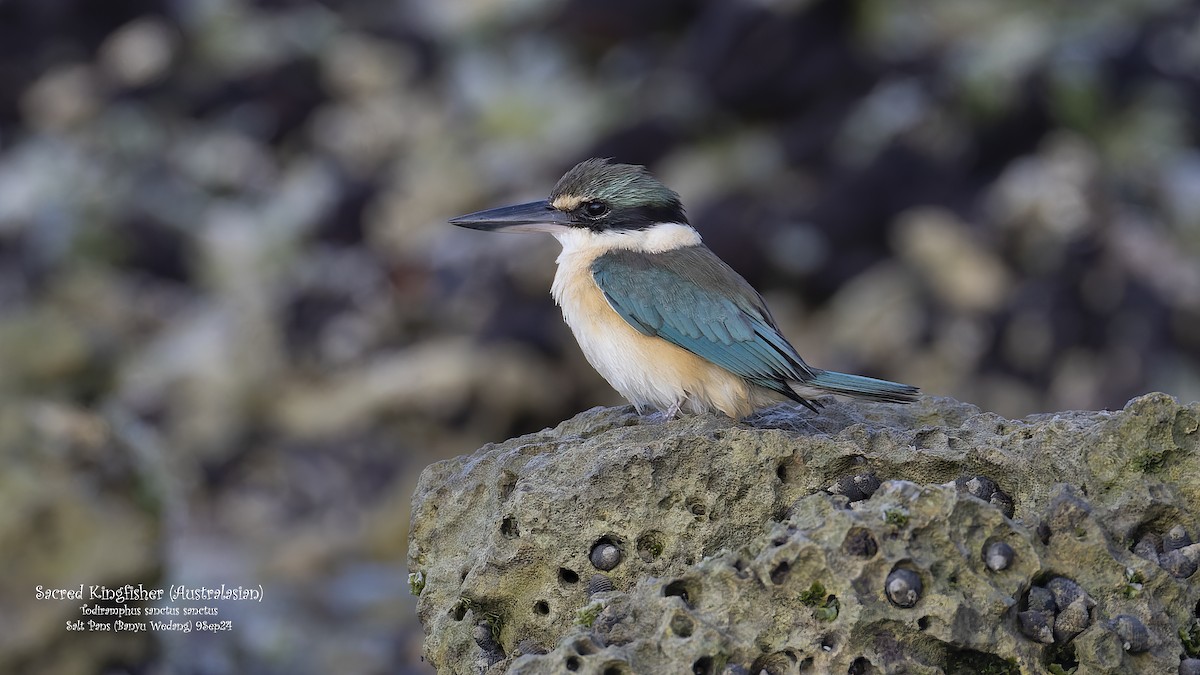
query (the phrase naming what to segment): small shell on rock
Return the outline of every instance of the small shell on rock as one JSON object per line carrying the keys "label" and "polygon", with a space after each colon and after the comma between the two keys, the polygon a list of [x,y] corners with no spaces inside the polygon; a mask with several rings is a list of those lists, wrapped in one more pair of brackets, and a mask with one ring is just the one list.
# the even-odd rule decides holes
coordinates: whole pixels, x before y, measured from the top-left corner
{"label": "small shell on rock", "polygon": [[972,477],[962,476],[955,480],[954,484],[960,492],[964,492],[991,504],[1000,510],[1007,517],[1011,518],[1014,512],[1014,504],[1012,498],[1001,490],[995,481],[985,476],[976,476]]}
{"label": "small shell on rock", "polygon": [[1064,577],[1054,577],[1046,584],[1046,588],[1053,594],[1056,607],[1060,610],[1064,609],[1081,597],[1090,609],[1095,604],[1084,590],[1076,582]]}
{"label": "small shell on rock", "polygon": [[518,643],[516,646],[516,652],[520,654],[546,654],[547,650],[531,638],[526,638]]}
{"label": "small shell on rock", "polygon": [[1150,635],[1149,631],[1140,619],[1131,615],[1123,614],[1117,616],[1109,622],[1109,625],[1123,642],[1123,646],[1126,651],[1137,653],[1147,651],[1150,647]]}
{"label": "small shell on rock", "polygon": [[1054,619],[1053,633],[1056,642],[1064,643],[1069,641],[1085,629],[1090,623],[1089,610],[1085,598],[1080,597],[1059,612]]}
{"label": "small shell on rock", "polygon": [[856,486],[858,486],[867,497],[872,496],[878,489],[881,485],[882,481],[872,473],[866,473],[853,476],[853,480]]}
{"label": "small shell on rock", "polygon": [[1046,514],[1046,521],[1052,534],[1056,536],[1071,536],[1076,537],[1085,536],[1088,528],[1087,522],[1092,512],[1091,506],[1073,491],[1066,491],[1055,495],[1052,499]]}
{"label": "small shell on rock", "polygon": [[571,647],[579,656],[584,656],[598,653],[605,645],[601,637],[594,633],[592,634],[579,637],[572,643]]}
{"label": "small shell on rock", "polygon": [[1132,550],[1138,556],[1151,561],[1157,564],[1159,563],[1159,540],[1156,534],[1150,533],[1143,536],[1134,546]]}
{"label": "small shell on rock", "polygon": [[615,586],[612,580],[604,574],[594,574],[589,580],[587,586],[587,592],[588,596],[594,595],[598,593],[607,592],[614,590]]}
{"label": "small shell on rock", "polygon": [[1162,544],[1163,551],[1166,552],[1181,549],[1194,543],[1184,527],[1182,525],[1176,524],[1170,528],[1163,537]]}
{"label": "small shell on rock", "polygon": [[795,657],[783,652],[777,652],[770,654],[765,654],[756,659],[752,664],[750,672],[756,675],[761,675],[765,672],[769,675],[781,675],[791,672],[795,665]]}
{"label": "small shell on rock", "polygon": [[852,476],[842,476],[826,488],[827,493],[849,496],[858,490],[854,484]]}
{"label": "small shell on rock", "polygon": [[1191,577],[1200,567],[1200,544],[1192,544],[1182,548],[1165,552],[1160,558],[1160,566],[1175,578],[1184,579]]}
{"label": "small shell on rock", "polygon": [[838,479],[834,484],[829,486],[829,492],[835,495],[843,495],[852,502],[858,502],[869,499],[880,487],[881,481],[872,473],[858,473],[853,476],[845,476]]}
{"label": "small shell on rock", "polygon": [[613,569],[622,561],[622,554],[620,548],[607,539],[601,539],[594,544],[590,554],[590,560],[594,567],[601,570],[608,571]]}
{"label": "small shell on rock", "polygon": [[1015,557],[1015,551],[1006,542],[998,541],[990,544],[986,547],[983,556],[985,564],[991,571],[996,572],[1006,569],[1011,565]]}
{"label": "small shell on rock", "polygon": [[916,605],[921,596],[923,586],[920,576],[912,570],[904,568],[896,568],[888,575],[885,585],[886,595],[893,604],[903,608],[910,608]]}
{"label": "small shell on rock", "polygon": [[1015,506],[1011,496],[1001,490],[997,489],[988,500],[990,504],[997,508],[1008,518],[1012,518],[1015,512]]}
{"label": "small shell on rock", "polygon": [[1032,586],[1028,594],[1027,609],[1032,611],[1053,613],[1055,609],[1054,595],[1048,589],[1037,586]]}
{"label": "small shell on rock", "polygon": [[[839,494],[830,494],[830,503],[833,508],[840,511],[851,510],[853,502],[847,496]],[[789,518],[792,516],[789,513]]]}
{"label": "small shell on rock", "polygon": [[1180,664],[1178,673],[1181,675],[1200,675],[1200,659],[1193,658],[1189,658],[1183,660]]}
{"label": "small shell on rock", "polygon": [[1018,613],[1017,617],[1019,622],[1020,632],[1034,641],[1045,644],[1052,644],[1054,640],[1053,632],[1051,627],[1052,619],[1052,614],[1048,612],[1031,610]]}
{"label": "small shell on rock", "polygon": [[964,491],[984,501],[988,501],[997,490],[997,484],[992,480],[984,476],[977,476],[973,477],[961,477],[955,481],[956,485],[960,491]]}
{"label": "small shell on rock", "polygon": [[493,663],[504,658],[504,654],[503,650],[496,642],[493,636],[491,627],[485,623],[479,623],[474,626],[472,630],[472,636],[477,646],[484,652],[488,662]]}
{"label": "small shell on rock", "polygon": [[1048,523],[1044,522],[1040,522],[1036,528],[1036,533],[1040,541],[1044,544],[1048,544],[1052,534]]}
{"label": "small shell on rock", "polygon": [[844,476],[833,483],[827,490],[830,494],[846,496],[850,502],[866,500],[872,496],[881,484],[880,479],[870,472],[849,476]]}

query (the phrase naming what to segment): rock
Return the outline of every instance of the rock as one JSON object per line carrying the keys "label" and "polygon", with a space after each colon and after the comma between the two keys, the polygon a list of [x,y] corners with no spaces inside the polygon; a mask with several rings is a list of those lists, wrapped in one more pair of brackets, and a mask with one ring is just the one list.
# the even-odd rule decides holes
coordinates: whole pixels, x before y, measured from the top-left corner
{"label": "rock", "polygon": [[[79,607],[141,607],[145,603],[92,599],[88,590],[81,600],[35,600],[35,587],[78,589],[79,585],[105,584],[115,589],[128,582],[155,588],[164,563],[164,528],[158,496],[164,487],[140,469],[136,454],[120,443],[112,426],[103,418],[83,409],[49,402],[0,408],[0,515],[0,550],[7,552],[3,574],[0,578],[0,605],[9,610],[0,614],[0,672],[83,674],[97,672],[97,662],[111,663],[116,670],[132,668],[156,648],[149,633],[111,631],[114,615],[84,615]],[[68,632],[66,622],[84,619],[108,625],[109,631]],[[144,619],[124,617],[132,624]]]}
{"label": "rock", "polygon": [[1084,530],[1083,525],[1091,514],[1091,510],[1086,501],[1079,496],[1071,493],[1063,493],[1055,497],[1051,504],[1046,522],[1049,528],[1051,536],[1079,537]]}
{"label": "rock", "polygon": [[152,19],[141,19],[123,26],[109,36],[101,46],[99,52],[100,60],[110,76],[123,85],[133,87],[144,85],[159,80],[168,67],[175,47],[175,35],[163,22]]}
{"label": "rock", "polygon": [[867,559],[874,557],[878,551],[878,544],[871,532],[864,528],[853,528],[847,534],[841,548],[844,553],[851,556]]}
{"label": "rock", "polygon": [[749,672],[759,675],[766,672],[770,675],[779,675],[792,672],[796,667],[798,658],[794,652],[785,652],[781,651],[762,655],[751,664]]}
{"label": "rock", "polygon": [[1186,658],[1179,664],[1178,675],[1200,675],[1200,659],[1194,658]]}
{"label": "rock", "polygon": [[1152,533],[1148,533],[1138,540],[1132,551],[1139,556],[1157,564],[1159,563],[1159,552],[1160,542],[1158,537]]}
{"label": "rock", "polygon": [[[426,576],[417,611],[426,628],[425,658],[444,674],[471,673],[492,655],[476,642],[471,630],[484,622],[504,658],[487,666],[486,673],[631,672],[886,672],[943,670],[1044,672],[1044,644],[1068,643],[1080,673],[1169,672],[1179,667],[1178,627],[1191,619],[1196,600],[1162,574],[1129,593],[1130,568],[1151,569],[1127,548],[1134,534],[1153,530],[1164,511],[1191,513],[1200,511],[1200,435],[1195,432],[1200,405],[1181,406],[1166,396],[1153,395],[1133,400],[1122,412],[1061,413],[1012,422],[947,399],[926,398],[908,407],[829,401],[818,416],[780,405],[755,418],[764,428],[715,416],[686,416],[671,421],[637,416],[629,407],[591,410],[549,429],[429,466],[420,478],[413,504],[409,568]],[[595,593],[593,556],[603,540],[621,552],[620,562],[605,574],[613,589]],[[829,488],[866,473],[887,479],[848,509],[848,497]],[[1006,514],[981,476],[995,476],[1012,490],[1013,518]],[[1151,444],[1171,459],[1147,476],[1141,454]],[[1006,560],[1001,542],[1013,552],[1003,575],[988,566],[986,550]],[[543,655],[517,649],[529,639],[551,648]],[[1137,624],[1117,616],[1155,617]]]}
{"label": "rock", "polygon": [[1001,303],[1011,283],[1011,278],[1002,261],[983,248],[971,234],[970,227],[946,210],[935,208],[918,208],[905,213],[896,224],[896,241],[899,254],[924,275],[929,286],[943,301],[956,308],[980,310],[995,307]]}

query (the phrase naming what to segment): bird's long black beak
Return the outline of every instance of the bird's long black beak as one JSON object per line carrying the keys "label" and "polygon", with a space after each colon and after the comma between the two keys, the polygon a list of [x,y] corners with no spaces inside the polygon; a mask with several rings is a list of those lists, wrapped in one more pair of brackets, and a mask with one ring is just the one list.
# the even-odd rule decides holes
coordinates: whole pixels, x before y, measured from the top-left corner
{"label": "bird's long black beak", "polygon": [[570,226],[570,219],[567,214],[554,208],[546,199],[539,201],[490,209],[452,218],[448,222],[457,226],[478,230],[502,232],[561,232]]}

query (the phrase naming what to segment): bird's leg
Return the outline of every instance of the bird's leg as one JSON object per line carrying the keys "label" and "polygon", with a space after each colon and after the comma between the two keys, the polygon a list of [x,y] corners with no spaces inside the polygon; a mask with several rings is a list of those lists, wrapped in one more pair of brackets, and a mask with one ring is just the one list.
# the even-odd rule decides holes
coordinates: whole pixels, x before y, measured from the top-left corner
{"label": "bird's leg", "polygon": [[682,401],[676,401],[665,411],[663,411],[663,422],[677,418],[681,407]]}

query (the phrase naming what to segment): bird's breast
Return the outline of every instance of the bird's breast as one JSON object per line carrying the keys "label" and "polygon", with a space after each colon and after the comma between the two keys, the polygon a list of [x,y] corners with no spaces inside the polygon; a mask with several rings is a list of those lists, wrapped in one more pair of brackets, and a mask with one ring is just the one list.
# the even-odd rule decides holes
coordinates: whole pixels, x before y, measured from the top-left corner
{"label": "bird's breast", "polygon": [[668,347],[679,349],[660,339],[642,335],[614,311],[592,277],[591,264],[596,256],[584,253],[560,256],[552,290],[553,297],[562,309],[564,318],[591,364],[615,386],[611,374],[620,374],[622,360],[638,359],[655,350],[662,350]]}
{"label": "bird's breast", "polygon": [[749,400],[756,394],[743,379],[661,338],[645,335],[631,326],[611,307],[592,277],[591,264],[598,253],[587,251],[565,251],[559,258],[552,293],[588,362],[624,397],[640,408],[650,407],[665,409],[678,403],[696,411],[718,410],[736,418],[749,414],[756,402]]}

